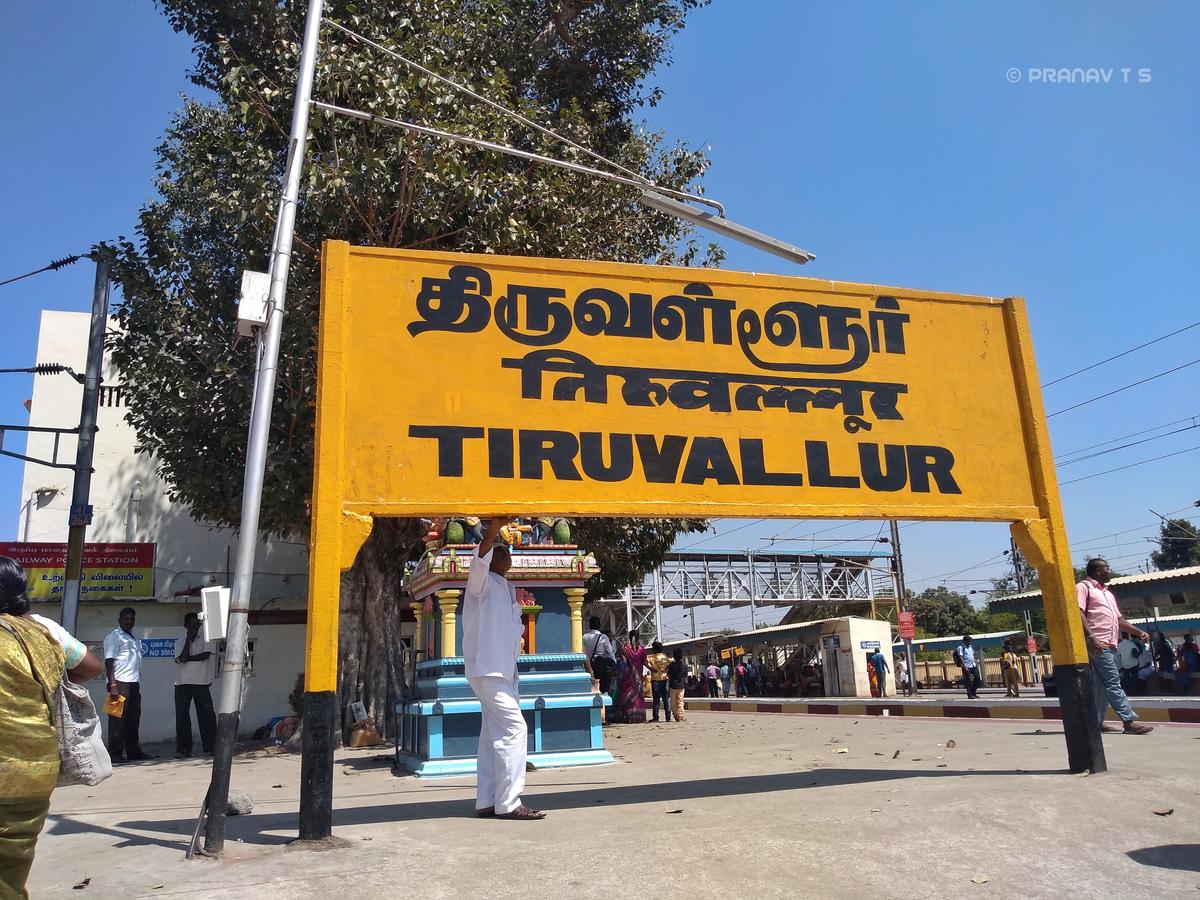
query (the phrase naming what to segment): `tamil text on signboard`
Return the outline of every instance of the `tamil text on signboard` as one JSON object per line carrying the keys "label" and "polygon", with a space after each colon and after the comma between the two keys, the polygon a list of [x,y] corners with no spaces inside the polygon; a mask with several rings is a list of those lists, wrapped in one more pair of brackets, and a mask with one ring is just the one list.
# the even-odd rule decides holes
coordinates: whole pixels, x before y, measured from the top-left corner
{"label": "tamil text on signboard", "polygon": [[[109,543],[86,543],[84,547],[82,565],[81,592],[84,597],[144,598],[154,596],[154,563],[155,545],[151,543],[117,544]],[[29,596],[34,599],[56,599],[62,597],[66,559],[66,543],[19,542],[15,543],[0,543],[0,555],[11,557],[21,564],[27,574]]]}
{"label": "tamil text on signboard", "polygon": [[1019,520],[1038,516],[1025,445],[1014,349],[1014,301],[796,278],[680,268],[363,249],[333,242],[325,246],[321,346],[323,399],[336,390],[343,408],[323,449],[341,460],[345,509],[368,515],[455,513],[471,510],[619,515],[855,515]]}

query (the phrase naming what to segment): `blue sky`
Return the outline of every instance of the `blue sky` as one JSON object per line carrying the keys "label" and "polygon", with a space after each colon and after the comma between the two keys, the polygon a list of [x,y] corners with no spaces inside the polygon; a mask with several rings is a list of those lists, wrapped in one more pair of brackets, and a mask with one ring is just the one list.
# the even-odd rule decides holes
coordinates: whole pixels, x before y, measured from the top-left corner
{"label": "blue sky", "polygon": [[[747,248],[727,244],[729,267],[1027,299],[1042,378],[1049,380],[1200,319],[1189,274],[1200,232],[1200,93],[1194,37],[1200,30],[1200,6],[1184,3],[846,4],[719,0],[697,13],[675,44],[673,65],[657,75],[666,99],[647,114],[649,125],[690,143],[709,143],[714,164],[705,184],[735,220],[813,250],[819,259],[802,270]],[[3,167],[0,278],[131,230],[138,206],[152,193],[153,149],[187,85],[188,46],[146,2],[122,1],[104,5],[75,2],[10,5],[4,25],[8,50],[0,60],[7,139],[0,146]],[[1200,501],[1199,453],[1189,453],[1062,487],[1075,558],[1090,550],[1111,555],[1115,568],[1133,572],[1145,559],[1155,516]],[[1200,365],[1050,419],[1054,446],[1061,453],[1200,413]],[[975,567],[1008,547],[1005,526],[921,524],[903,530],[910,587],[981,588],[1005,567],[1003,558]],[[83,261],[71,269],[1,289],[10,339],[3,366],[31,363],[40,308],[86,309],[90,303],[91,265]],[[1199,328],[1046,389],[1051,412],[1199,357]],[[1062,468],[1064,480],[1200,445],[1200,428]],[[756,547],[770,534],[805,535],[838,523],[726,522],[700,547]],[[0,460],[0,536],[14,536],[19,506],[19,463]],[[0,377],[0,422],[23,423],[29,379]],[[1077,67],[1111,71],[1108,83],[1047,83],[1039,70]],[[857,523],[790,547],[802,549],[877,533],[878,525]]]}

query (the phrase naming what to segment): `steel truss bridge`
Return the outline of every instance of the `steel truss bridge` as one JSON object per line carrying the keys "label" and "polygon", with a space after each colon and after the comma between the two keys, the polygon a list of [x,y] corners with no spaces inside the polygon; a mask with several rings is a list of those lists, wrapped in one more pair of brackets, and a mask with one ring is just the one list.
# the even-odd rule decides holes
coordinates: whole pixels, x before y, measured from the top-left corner
{"label": "steel truss bridge", "polygon": [[754,628],[757,609],[764,607],[822,607],[824,615],[830,606],[837,607],[840,615],[865,614],[875,618],[895,619],[895,596],[891,554],[865,551],[829,552],[695,550],[669,552],[660,567],[648,574],[642,583],[626,590],[622,596],[601,599],[600,605],[608,610],[610,621],[620,621],[623,612],[625,627],[642,627],[653,620],[655,633],[661,633],[661,610],[666,607],[710,607],[749,608]]}

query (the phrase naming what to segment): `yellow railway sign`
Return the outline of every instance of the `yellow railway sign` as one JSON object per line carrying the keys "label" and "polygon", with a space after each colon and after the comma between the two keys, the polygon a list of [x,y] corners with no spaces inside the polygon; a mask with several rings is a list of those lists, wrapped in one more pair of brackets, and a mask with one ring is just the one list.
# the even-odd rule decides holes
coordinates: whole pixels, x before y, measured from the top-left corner
{"label": "yellow railway sign", "polygon": [[[1023,303],[1020,299],[971,296],[784,276],[597,262],[361,248],[328,241],[323,260],[310,629],[332,617],[319,654],[336,654],[336,609],[317,610],[322,592],[336,596],[338,570],[350,565],[374,517],[452,514],[526,514],[921,518],[1006,521],[1059,600],[1046,604],[1058,663],[1085,661],[1045,423]],[[320,664],[310,645],[309,676]]]}
{"label": "yellow railway sign", "polygon": [[1022,519],[1036,514],[1013,351],[1019,302],[797,278],[620,264],[362,249],[331,243],[327,249],[322,334],[322,377],[336,354],[345,408],[338,428],[347,465],[344,499],[348,509],[368,515],[405,515],[475,511],[609,515],[873,516],[951,519]]}

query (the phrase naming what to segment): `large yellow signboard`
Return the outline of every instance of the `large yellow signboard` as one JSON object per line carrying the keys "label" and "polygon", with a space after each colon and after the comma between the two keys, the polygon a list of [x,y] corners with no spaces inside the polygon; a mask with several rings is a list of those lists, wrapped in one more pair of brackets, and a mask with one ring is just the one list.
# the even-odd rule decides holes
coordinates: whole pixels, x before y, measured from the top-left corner
{"label": "large yellow signboard", "polygon": [[[339,573],[352,563],[376,516],[531,514],[666,516],[743,516],[1006,520],[1026,557],[1038,568],[1058,677],[1087,661],[1033,354],[1022,301],[714,270],[359,248],[331,241],[324,246],[306,691],[335,691]],[[1071,700],[1062,707],[1073,735],[1085,708]],[[1072,765],[1091,765],[1092,755],[1072,752]]]}
{"label": "large yellow signboard", "polygon": [[608,515],[878,516],[912,518],[1019,520],[1037,515],[1016,372],[1019,301],[714,270],[368,249],[333,243],[326,246],[322,323],[323,379],[334,354],[339,357],[345,509],[371,516],[479,512]]}

